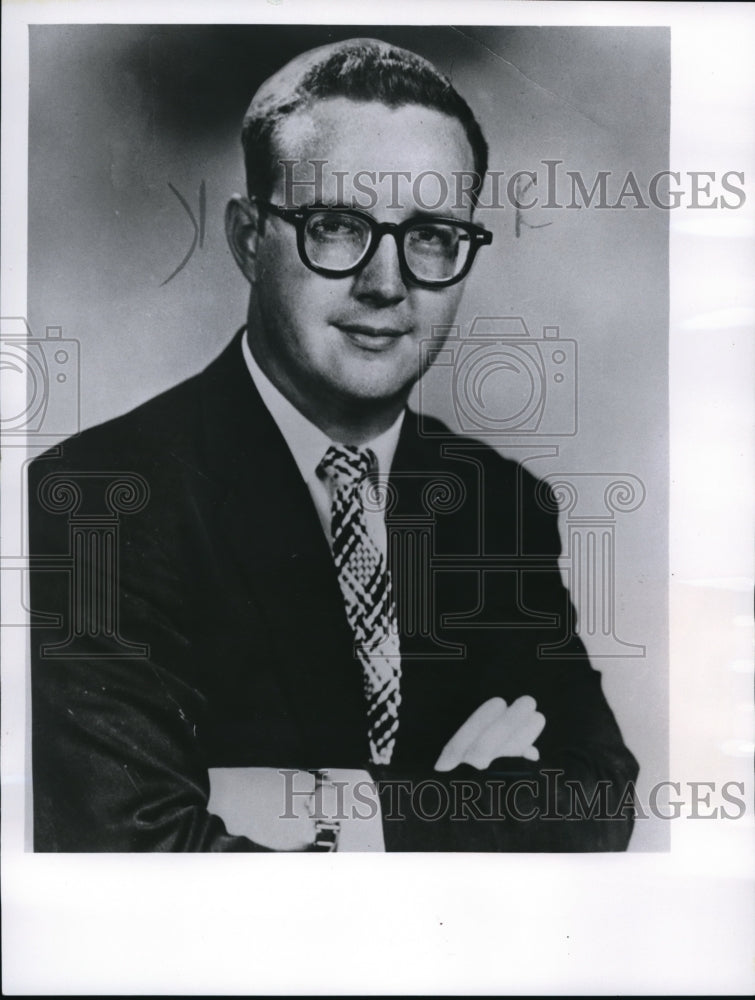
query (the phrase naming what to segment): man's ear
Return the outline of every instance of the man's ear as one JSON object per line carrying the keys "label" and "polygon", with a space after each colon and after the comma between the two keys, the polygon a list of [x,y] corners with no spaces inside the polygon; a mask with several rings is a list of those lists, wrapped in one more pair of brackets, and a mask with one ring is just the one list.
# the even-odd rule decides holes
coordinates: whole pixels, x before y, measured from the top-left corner
{"label": "man's ear", "polygon": [[228,203],[225,214],[226,235],[232,253],[240,269],[249,282],[254,284],[256,277],[257,245],[258,245],[260,220],[258,208],[246,198],[235,196]]}

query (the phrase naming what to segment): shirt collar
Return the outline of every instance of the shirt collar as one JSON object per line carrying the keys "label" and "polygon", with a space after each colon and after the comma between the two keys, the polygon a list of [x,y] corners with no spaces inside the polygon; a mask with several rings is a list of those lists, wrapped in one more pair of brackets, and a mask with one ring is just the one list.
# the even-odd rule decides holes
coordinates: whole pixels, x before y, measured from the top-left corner
{"label": "shirt collar", "polygon": [[[253,357],[246,332],[242,338],[242,350],[244,359],[254,384],[282,434],[304,479],[309,480],[316,476],[316,468],[330,445],[335,443],[319,428],[305,417],[280,391],[264,373]],[[403,409],[392,425],[382,434],[370,441],[364,443],[364,447],[370,447],[377,457],[379,475],[387,476],[390,472],[404,418]]]}

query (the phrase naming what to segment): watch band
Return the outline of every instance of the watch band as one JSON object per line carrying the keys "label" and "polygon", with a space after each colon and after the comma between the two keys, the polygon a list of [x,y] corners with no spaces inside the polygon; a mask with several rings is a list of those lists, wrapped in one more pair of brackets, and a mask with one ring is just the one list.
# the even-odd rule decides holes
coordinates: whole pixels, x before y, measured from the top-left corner
{"label": "watch band", "polygon": [[[337,852],[340,829],[340,820],[324,817],[318,817],[312,816],[315,827],[315,837],[313,843],[307,847],[307,852]],[[312,794],[311,799],[315,799],[323,785],[327,783],[326,771],[319,770],[311,771],[315,778],[315,787]]]}
{"label": "watch band", "polygon": [[337,851],[340,828],[340,823],[337,821],[321,820],[315,820],[315,839],[308,849],[311,852],[333,852]]}

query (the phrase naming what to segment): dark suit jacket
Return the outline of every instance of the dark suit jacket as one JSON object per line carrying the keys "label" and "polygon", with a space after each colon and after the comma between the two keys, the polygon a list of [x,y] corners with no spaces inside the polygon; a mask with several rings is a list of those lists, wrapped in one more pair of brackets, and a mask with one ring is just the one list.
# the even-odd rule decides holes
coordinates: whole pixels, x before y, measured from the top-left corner
{"label": "dark suit jacket", "polygon": [[[381,783],[387,850],[620,850],[629,842],[633,815],[624,791],[638,772],[579,640],[571,634],[573,613],[556,564],[560,546],[553,498],[521,466],[501,458],[493,450],[407,412],[392,471],[388,531],[401,634],[403,669],[400,726],[393,761],[387,769],[369,765],[362,683],[332,558],[309,494],[278,428],[262,403],[243,362],[238,336],[208,369],[127,414],[83,433],[31,464],[30,488],[35,849],[45,851],[249,851],[261,849],[244,837],[230,835],[219,818],[207,813],[208,768],[241,766],[365,768]],[[510,702],[521,694],[533,694],[548,723],[538,741],[540,764],[501,758],[483,776],[466,765],[443,777],[431,769],[446,740],[484,699],[498,694]],[[433,821],[415,813],[411,792],[429,778],[452,791],[473,778],[500,806],[447,809]],[[578,819],[563,780],[573,779],[588,798],[599,790],[619,816]],[[525,821],[500,808],[501,790],[521,778],[531,782],[517,803],[533,817]],[[561,640],[570,657],[546,655]],[[395,792],[404,781],[404,805],[397,807]]]}

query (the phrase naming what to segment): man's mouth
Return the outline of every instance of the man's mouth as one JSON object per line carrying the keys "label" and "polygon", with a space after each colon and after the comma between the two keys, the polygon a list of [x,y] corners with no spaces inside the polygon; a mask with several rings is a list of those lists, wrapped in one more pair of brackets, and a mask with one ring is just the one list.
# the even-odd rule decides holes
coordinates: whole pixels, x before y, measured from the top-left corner
{"label": "man's mouth", "polygon": [[411,333],[410,329],[389,327],[387,326],[375,327],[364,324],[346,324],[336,323],[335,327],[345,334],[353,343],[362,348],[373,351],[385,350],[401,337]]}

